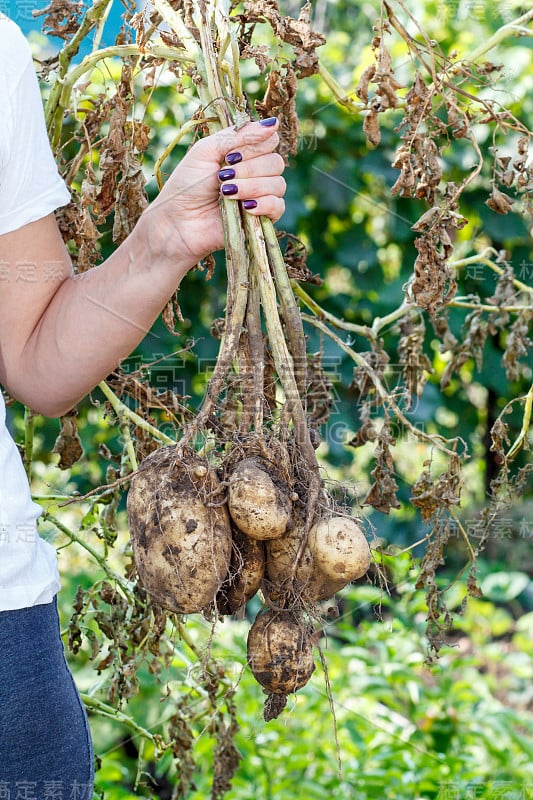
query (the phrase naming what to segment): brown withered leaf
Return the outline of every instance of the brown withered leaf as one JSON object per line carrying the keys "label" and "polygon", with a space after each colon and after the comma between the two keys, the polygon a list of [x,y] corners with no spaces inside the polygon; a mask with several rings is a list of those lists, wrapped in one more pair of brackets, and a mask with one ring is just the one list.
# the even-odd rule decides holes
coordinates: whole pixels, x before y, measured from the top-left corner
{"label": "brown withered leaf", "polygon": [[371,108],[364,117],[363,126],[363,130],[370,144],[375,147],[379,146],[381,139],[381,133],[379,124],[378,113],[377,111]]}
{"label": "brown withered leaf", "polygon": [[403,382],[406,387],[410,397],[420,397],[427,381],[427,377],[434,372],[431,361],[424,352],[425,326],[422,316],[415,318],[408,316],[400,324],[401,335],[398,345],[399,362],[403,365]]}
{"label": "brown withered leaf", "polygon": [[213,781],[210,800],[223,800],[231,788],[233,777],[243,756],[236,746],[234,740],[239,731],[239,725],[236,718],[233,704],[228,693],[226,700],[226,704],[230,712],[228,724],[220,713],[215,718],[214,725],[217,743],[214,754]]}
{"label": "brown withered leaf", "polygon": [[490,431],[491,441],[491,445],[490,450],[496,453],[499,457],[501,461],[505,461],[505,446],[510,444],[509,433],[509,426],[503,421],[501,413],[494,423]]}
{"label": "brown withered leaf", "polygon": [[83,13],[85,6],[84,2],[71,2],[71,0],[53,0],[50,4],[42,9],[32,11],[34,17],[45,16],[42,26],[44,32],[48,35],[54,36],[64,40],[69,40],[78,30],[80,22],[80,18]]}
{"label": "brown withered leaf", "polygon": [[297,19],[281,14],[276,0],[244,0],[244,13],[241,18],[248,22],[268,21],[271,26],[276,37],[291,45],[295,54],[293,65],[294,71],[299,78],[307,77],[318,71],[318,58],[316,54],[316,48],[324,44],[326,40],[322,33],[312,30],[311,23],[312,5],[309,1],[303,5]]}
{"label": "brown withered leaf", "polygon": [[333,385],[331,379],[324,370],[320,352],[310,356],[309,354],[306,373],[307,381],[305,400],[306,404],[306,412],[309,426],[315,429],[319,428],[328,421],[333,405],[333,400],[332,391]]}
{"label": "brown withered leaf", "polygon": [[483,357],[483,349],[488,333],[488,322],[483,318],[481,308],[474,310],[466,317],[463,330],[463,336],[456,345],[451,350],[451,357],[448,362],[442,376],[440,384],[442,389],[447,388],[454,372],[458,372],[460,368],[469,358],[475,358],[477,368],[481,369]]}
{"label": "brown withered leaf", "polygon": [[113,230],[113,241],[119,243],[125,240],[133,230],[142,213],[148,207],[148,200],[145,189],[145,180],[139,160],[130,152],[126,152],[122,166],[122,176],[116,188],[116,197]]}
{"label": "brown withered leaf", "polygon": [[513,206],[513,200],[506,194],[500,191],[494,185],[490,196],[486,201],[486,205],[494,211],[499,214],[505,215],[511,211]]}
{"label": "brown withered leaf", "polygon": [[268,45],[253,45],[250,43],[246,43],[241,49],[240,55],[243,60],[253,58],[261,73],[264,73],[272,62],[271,56],[269,55],[270,49]]}
{"label": "brown withered leaf", "polygon": [[412,505],[420,509],[421,515],[424,522],[429,522],[438,509],[440,504],[435,494],[435,484],[430,475],[429,467],[426,467],[413,485],[410,501]]}
{"label": "brown withered leaf", "polygon": [[75,192],[71,189],[71,203],[59,209],[55,213],[60,231],[65,242],[75,244],[75,250],[71,249],[71,257],[76,273],[85,272],[94,266],[101,258],[97,245],[99,233],[88,208],[84,201],[77,197]]}
{"label": "brown withered leaf", "polygon": [[374,482],[370,488],[362,505],[371,505],[377,510],[386,514],[390,513],[391,508],[399,508],[400,504],[396,496],[399,487],[395,479],[395,471],[390,446],[396,443],[390,432],[390,421],[387,417],[377,439],[377,444],[375,452],[376,466],[371,472]]}
{"label": "brown withered leaf", "polygon": [[132,122],[129,121],[125,123],[124,128],[125,137],[132,143],[134,149],[139,153],[145,152],[149,145],[149,141],[150,127],[141,120],[136,119]]}
{"label": "brown withered leaf", "polygon": [[52,452],[60,455],[58,465],[60,469],[68,469],[81,458],[83,454],[83,450],[76,423],[76,413],[63,416],[60,420],[60,432],[55,442]]}
{"label": "brown withered leaf", "polygon": [[432,317],[456,295],[457,283],[454,274],[447,263],[453,249],[449,243],[449,236],[444,225],[439,224],[436,228],[432,228],[421,236],[416,238],[414,243],[418,253],[414,266],[414,279],[410,287],[414,298],[418,306],[426,310]]}
{"label": "brown withered leaf", "polygon": [[184,321],[178,299],[178,292],[176,292],[165,306],[162,312],[162,321],[169,332],[176,336],[180,335],[176,328],[176,322],[182,322]]}
{"label": "brown withered leaf", "polygon": [[452,132],[453,138],[457,139],[464,138],[467,136],[469,129],[469,122],[467,116],[459,110],[454,100],[450,97],[446,97],[446,104],[448,120],[448,125]]}
{"label": "brown withered leaf", "polygon": [[506,345],[502,360],[507,376],[509,380],[518,380],[525,369],[525,365],[520,364],[520,358],[527,358],[529,353],[529,349],[533,344],[533,342],[528,335],[533,318],[533,309],[525,309],[518,314],[516,319],[509,329],[506,341]]}
{"label": "brown withered leaf", "polygon": [[280,154],[287,160],[288,155],[295,155],[298,149],[299,121],[296,109],[297,79],[293,69],[289,64],[284,64],[280,70],[270,70],[267,87],[264,98],[255,104],[257,111],[264,117],[276,116],[280,119],[279,131],[280,141],[278,149]]}
{"label": "brown withered leaf", "polygon": [[449,327],[448,314],[448,308],[444,308],[435,318],[431,318],[431,322],[436,334],[441,341],[440,350],[441,352],[445,352],[454,348],[457,344],[457,339]]}
{"label": "brown withered leaf", "polygon": [[431,479],[430,468],[430,462],[425,462],[424,469],[412,488],[411,503],[421,511],[422,519],[427,523],[439,511],[443,511],[460,503],[461,477],[461,465],[459,457],[455,456],[451,458],[446,472],[440,474],[436,480]]}
{"label": "brown withered leaf", "polygon": [[359,447],[370,441],[375,441],[377,438],[379,433],[372,418],[372,413],[369,403],[363,402],[360,407],[359,414],[360,423],[357,432],[347,444],[355,448]]}
{"label": "brown withered leaf", "polygon": [[405,94],[405,113],[404,118],[398,127],[404,131],[403,137],[407,139],[407,134],[409,134],[417,129],[423,116],[427,116],[430,99],[430,92],[420,73],[417,72],[410,90]]}
{"label": "brown withered leaf", "polygon": [[363,72],[360,78],[359,83],[355,91],[358,98],[364,103],[368,103],[369,97],[369,85],[376,73],[376,64],[370,64]]}
{"label": "brown withered leaf", "polygon": [[374,381],[371,376],[373,373],[378,379],[382,379],[386,368],[390,360],[390,356],[383,348],[383,343],[379,342],[375,347],[375,349],[362,354],[368,365],[368,370],[363,366],[358,366],[353,369],[353,376],[349,388],[354,390],[358,400],[366,398],[369,394],[372,398],[375,406],[381,405],[382,401],[380,397],[376,394]]}
{"label": "brown withered leaf", "polygon": [[317,285],[322,285],[323,281],[321,277],[317,274],[313,274],[309,269],[307,265],[308,249],[302,240],[293,234],[286,231],[277,231],[277,236],[279,240],[286,238],[287,242],[283,253],[288,275],[292,279]]}

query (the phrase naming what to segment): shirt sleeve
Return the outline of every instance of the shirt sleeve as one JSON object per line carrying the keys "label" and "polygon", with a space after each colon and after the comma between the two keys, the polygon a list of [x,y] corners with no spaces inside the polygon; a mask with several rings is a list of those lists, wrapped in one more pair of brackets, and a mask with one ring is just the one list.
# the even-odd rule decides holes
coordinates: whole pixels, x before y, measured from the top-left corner
{"label": "shirt sleeve", "polygon": [[0,234],[10,232],[47,215],[59,207],[70,203],[70,193],[58,172],[47,135],[40,92],[29,46],[19,27],[4,17],[0,22],[0,107],[5,116],[0,137]]}

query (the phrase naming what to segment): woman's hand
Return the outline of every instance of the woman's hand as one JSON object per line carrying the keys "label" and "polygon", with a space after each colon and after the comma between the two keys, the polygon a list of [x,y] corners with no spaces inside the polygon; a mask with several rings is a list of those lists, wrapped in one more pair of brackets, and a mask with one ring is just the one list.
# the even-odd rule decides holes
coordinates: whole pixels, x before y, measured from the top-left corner
{"label": "woman's hand", "polygon": [[145,224],[150,250],[156,259],[186,259],[192,266],[204,256],[223,247],[224,239],[219,204],[221,194],[229,200],[239,200],[248,214],[269,216],[274,222],[280,218],[285,208],[283,197],[287,186],[282,175],[284,164],[282,157],[274,151],[279,141],[277,130],[279,124],[276,118],[248,123],[237,131],[232,126],[196,142],[173,172],[157,198],[143,214],[140,222]]}

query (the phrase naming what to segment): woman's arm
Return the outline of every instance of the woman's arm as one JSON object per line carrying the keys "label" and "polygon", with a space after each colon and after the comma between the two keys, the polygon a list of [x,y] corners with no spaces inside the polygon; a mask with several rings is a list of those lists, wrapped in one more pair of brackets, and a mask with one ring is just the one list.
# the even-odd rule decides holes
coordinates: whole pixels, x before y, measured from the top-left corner
{"label": "woman's arm", "polygon": [[[0,237],[0,379],[13,395],[36,411],[54,417],[66,412],[124,359],[145,335],[187,271],[205,255],[224,246],[219,207],[220,186],[236,186],[238,191],[227,195],[230,199],[257,201],[247,213],[264,214],[276,221],[284,211],[283,159],[273,151],[278,143],[277,124],[250,123],[237,131],[230,127],[195,144],[178,166],[159,195],[141,217],[134,231],[106,262],[81,275],[73,275],[70,259],[52,214]],[[217,172],[229,152],[239,152],[243,159],[232,166],[235,175],[221,183]]]}

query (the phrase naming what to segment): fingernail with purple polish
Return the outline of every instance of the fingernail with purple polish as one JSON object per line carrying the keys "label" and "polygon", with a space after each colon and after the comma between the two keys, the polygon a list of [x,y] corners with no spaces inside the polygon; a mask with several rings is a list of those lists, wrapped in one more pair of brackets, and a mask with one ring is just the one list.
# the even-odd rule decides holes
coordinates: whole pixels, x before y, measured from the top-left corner
{"label": "fingernail with purple polish", "polygon": [[256,200],[250,199],[252,200],[244,200],[242,204],[245,210],[251,210],[256,208],[258,204]]}
{"label": "fingernail with purple polish", "polygon": [[233,165],[238,163],[242,161],[242,154],[239,152],[232,152],[227,155],[225,159],[227,164]]}
{"label": "fingernail with purple polish", "polygon": [[235,184],[224,184],[221,188],[222,194],[227,196],[236,194],[238,191],[238,186]]}
{"label": "fingernail with purple polish", "polygon": [[218,173],[218,177],[220,181],[224,181],[235,178],[236,173],[234,169],[230,168],[223,168]]}
{"label": "fingernail with purple polish", "polygon": [[265,127],[270,127],[275,125],[277,121],[277,117],[271,117],[260,120],[260,125],[264,126]]}

